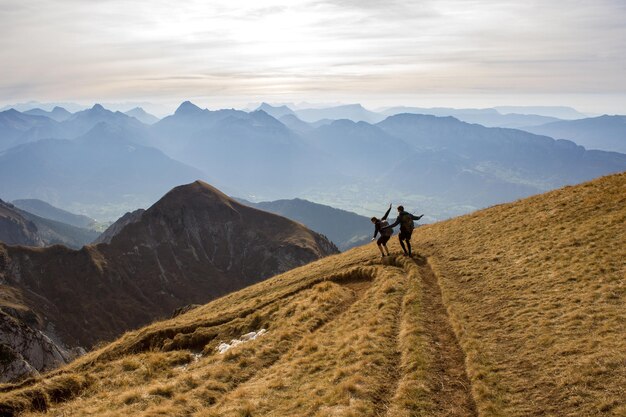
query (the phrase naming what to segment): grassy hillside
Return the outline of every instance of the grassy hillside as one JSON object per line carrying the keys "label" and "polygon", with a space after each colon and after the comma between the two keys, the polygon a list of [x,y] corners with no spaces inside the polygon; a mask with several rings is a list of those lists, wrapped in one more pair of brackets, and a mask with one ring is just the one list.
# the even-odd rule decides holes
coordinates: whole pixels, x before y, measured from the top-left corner
{"label": "grassy hillside", "polygon": [[[326,258],[275,277],[168,320],[130,333],[40,380],[0,386],[0,416],[26,411],[25,415],[37,415],[46,410],[52,415],[147,416],[537,416],[626,415],[626,288],[623,284],[626,270],[626,174],[620,174],[417,229],[414,235],[415,259],[394,256],[382,263],[373,244]],[[219,354],[217,345],[264,328],[268,332]],[[394,238],[391,251],[400,253]]]}

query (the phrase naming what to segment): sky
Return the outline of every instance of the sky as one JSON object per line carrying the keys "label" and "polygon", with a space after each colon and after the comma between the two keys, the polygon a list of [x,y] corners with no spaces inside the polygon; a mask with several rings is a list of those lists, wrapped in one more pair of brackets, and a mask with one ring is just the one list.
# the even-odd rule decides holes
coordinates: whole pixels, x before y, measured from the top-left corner
{"label": "sky", "polygon": [[328,0],[254,1],[222,0],[178,2],[162,0],[0,0],[0,105],[29,100],[48,101],[71,101],[79,103],[141,101],[172,105],[187,99],[208,108],[241,107],[256,102],[359,102],[371,108],[397,105],[467,107],[486,107],[498,105],[568,105],[590,113],[626,114],[626,1],[622,0],[426,0],[416,1]]}

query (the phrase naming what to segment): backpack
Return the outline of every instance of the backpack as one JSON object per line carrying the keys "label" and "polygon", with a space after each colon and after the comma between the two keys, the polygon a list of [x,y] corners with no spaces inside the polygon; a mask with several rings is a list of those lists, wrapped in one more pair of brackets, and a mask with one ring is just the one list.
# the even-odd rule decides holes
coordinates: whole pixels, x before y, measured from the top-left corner
{"label": "backpack", "polygon": [[412,232],[414,228],[414,223],[412,217],[409,213],[403,212],[400,216],[400,220],[401,230],[409,232]]}
{"label": "backpack", "polygon": [[389,225],[389,223],[385,220],[381,220],[379,223],[379,229],[381,236],[385,237],[389,237],[392,236],[393,232],[393,230],[392,228],[384,229],[383,231],[383,227],[385,227]]}

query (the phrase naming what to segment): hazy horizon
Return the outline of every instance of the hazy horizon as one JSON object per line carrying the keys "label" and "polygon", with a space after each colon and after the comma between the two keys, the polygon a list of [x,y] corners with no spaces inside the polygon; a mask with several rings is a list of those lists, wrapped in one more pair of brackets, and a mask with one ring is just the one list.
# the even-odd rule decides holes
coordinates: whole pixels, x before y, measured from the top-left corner
{"label": "hazy horizon", "polygon": [[626,114],[626,42],[626,4],[617,0],[602,0],[592,3],[576,0],[545,2],[430,0],[417,3],[394,1],[389,2],[314,0],[287,2],[217,1],[206,4],[197,0],[175,5],[167,1],[97,2],[27,0],[14,3],[0,2],[0,54],[3,64],[0,70],[0,93],[3,105],[31,100],[87,103],[136,101],[153,103],[171,109],[185,99],[207,108],[242,107],[254,102],[323,102],[360,103],[371,109],[387,106],[478,108],[513,105],[569,106],[588,114]]}
{"label": "hazy horizon", "polygon": [[[495,101],[493,105],[476,105],[470,100],[451,103],[440,97],[429,101],[395,102],[376,102],[369,106],[363,102],[351,101],[347,102],[339,101],[331,101],[319,102],[299,100],[279,101],[263,100],[244,102],[230,102],[222,105],[217,101],[206,98],[182,98],[177,101],[158,102],[138,101],[120,101],[116,102],[99,100],[57,101],[26,100],[13,102],[0,100],[0,111],[12,108],[22,111],[38,108],[49,111],[54,107],[59,106],[73,113],[82,110],[91,108],[98,103],[108,110],[125,112],[139,107],[160,118],[173,114],[178,107],[184,102],[189,101],[200,108],[212,110],[227,109],[231,108],[246,111],[253,111],[264,103],[275,107],[285,105],[295,111],[304,109],[325,108],[347,105],[361,105],[367,110],[374,112],[382,112],[387,109],[398,107],[472,109],[490,109],[498,107],[528,107],[528,112],[516,111],[521,114],[532,114],[531,108],[571,108],[588,117],[594,117],[606,114],[611,115],[624,115],[626,111],[622,113],[613,111],[588,111],[567,103],[537,102],[531,101],[509,102],[499,102]],[[499,110],[502,114],[510,113]]]}

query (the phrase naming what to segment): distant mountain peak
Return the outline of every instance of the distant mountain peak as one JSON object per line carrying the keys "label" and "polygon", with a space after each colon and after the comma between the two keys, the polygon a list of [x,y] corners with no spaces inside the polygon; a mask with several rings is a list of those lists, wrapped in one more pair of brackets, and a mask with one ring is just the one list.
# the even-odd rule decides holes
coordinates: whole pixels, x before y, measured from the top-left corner
{"label": "distant mountain peak", "polygon": [[105,108],[100,104],[96,103],[91,109],[91,110],[96,111],[105,111]]}
{"label": "distant mountain peak", "polygon": [[176,109],[175,114],[179,115],[194,114],[198,113],[202,111],[202,109],[189,101],[185,101]]}
{"label": "distant mountain peak", "polygon": [[280,109],[291,110],[288,106],[284,105],[276,106],[270,104],[266,102],[263,102],[256,110],[275,109]]}
{"label": "distant mountain peak", "polygon": [[294,114],[293,110],[285,105],[277,106],[273,106],[265,102],[264,102],[252,113],[259,112],[263,112],[277,119],[281,117],[286,115],[290,115]]}
{"label": "distant mountain peak", "polygon": [[141,107],[136,107],[123,113],[126,115],[135,118],[143,123],[148,124],[153,124],[159,121],[159,118],[147,112]]}

